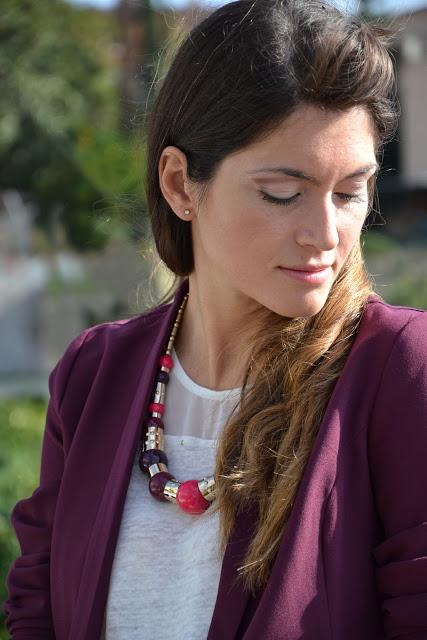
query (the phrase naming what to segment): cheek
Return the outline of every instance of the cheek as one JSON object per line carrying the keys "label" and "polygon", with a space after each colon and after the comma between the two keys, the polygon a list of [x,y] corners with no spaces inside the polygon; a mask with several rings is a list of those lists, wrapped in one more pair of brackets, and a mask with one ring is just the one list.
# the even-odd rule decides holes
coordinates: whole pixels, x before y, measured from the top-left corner
{"label": "cheek", "polygon": [[348,220],[342,226],[340,230],[340,241],[339,246],[341,250],[340,252],[343,260],[345,259],[355,243],[359,241],[361,232],[365,220],[365,216],[363,213],[360,215],[356,215]]}
{"label": "cheek", "polygon": [[239,199],[224,201],[220,208],[217,203],[215,209],[211,208],[207,217],[204,235],[209,239],[209,243],[214,251],[223,254],[227,254],[227,260],[235,261],[244,256],[251,256],[255,253],[266,252],[273,241],[277,238],[278,234],[270,218],[262,211],[262,207],[257,207],[253,202],[249,203]]}

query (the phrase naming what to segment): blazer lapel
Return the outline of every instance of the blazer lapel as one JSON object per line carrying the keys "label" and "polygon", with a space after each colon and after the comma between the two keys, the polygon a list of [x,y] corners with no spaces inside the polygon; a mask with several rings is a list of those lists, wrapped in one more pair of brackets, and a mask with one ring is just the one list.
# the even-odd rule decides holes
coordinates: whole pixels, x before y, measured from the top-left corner
{"label": "blazer lapel", "polygon": [[157,371],[157,362],[166,341],[170,333],[179,306],[183,297],[188,290],[188,280],[185,280],[178,289],[173,301],[163,317],[153,341],[147,360],[125,423],[123,427],[119,443],[103,494],[102,499],[97,507],[97,514],[89,541],[82,573],[69,636],[70,640],[93,640],[100,636],[108,594],[109,582],[124,504],[134,459],[141,435],[142,420],[147,407]]}
{"label": "blazer lapel", "polygon": [[239,578],[238,569],[242,564],[257,518],[256,508],[254,507],[239,514],[236,519],[236,523],[231,537],[226,547],[222,567],[218,592],[207,640],[232,640],[243,637],[244,631],[251,618],[251,613],[256,606],[257,599],[253,598],[249,592],[245,590]]}

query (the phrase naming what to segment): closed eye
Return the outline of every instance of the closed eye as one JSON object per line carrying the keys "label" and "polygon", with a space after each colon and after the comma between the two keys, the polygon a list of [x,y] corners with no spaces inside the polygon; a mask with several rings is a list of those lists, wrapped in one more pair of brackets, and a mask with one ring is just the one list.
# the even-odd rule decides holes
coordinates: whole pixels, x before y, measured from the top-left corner
{"label": "closed eye", "polygon": [[[289,198],[278,198],[261,190],[258,191],[261,195],[262,199],[272,203],[284,206],[288,206],[293,203],[300,194],[298,193],[293,196]],[[354,202],[361,203],[367,201],[363,197],[358,194],[337,193],[336,195],[340,197],[343,201],[348,202]]]}
{"label": "closed eye", "polygon": [[259,193],[262,194],[262,199],[272,203],[275,204],[284,205],[282,206],[287,206],[291,204],[295,201],[299,194],[295,194],[295,195],[289,198],[285,198],[285,199],[275,197],[259,189]]}
{"label": "closed eye", "polygon": [[361,196],[358,194],[353,194],[337,193],[338,196],[345,201],[350,202],[357,202],[359,203],[366,202],[365,198]]}

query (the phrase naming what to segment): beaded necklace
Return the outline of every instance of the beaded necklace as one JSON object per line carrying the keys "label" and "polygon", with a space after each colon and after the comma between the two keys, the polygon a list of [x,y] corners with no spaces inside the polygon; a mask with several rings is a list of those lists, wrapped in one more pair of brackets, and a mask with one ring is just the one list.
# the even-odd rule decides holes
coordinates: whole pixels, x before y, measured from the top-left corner
{"label": "beaded necklace", "polygon": [[161,501],[168,501],[176,504],[184,511],[190,514],[199,514],[204,512],[215,498],[215,480],[213,476],[204,477],[200,480],[188,480],[181,483],[168,471],[168,462],[164,447],[164,428],[163,417],[165,406],[166,387],[169,381],[169,375],[174,365],[172,355],[172,350],[174,342],[188,297],[187,292],[181,304],[170,335],[166,351],[159,359],[159,369],[155,386],[154,397],[148,408],[150,416],[145,422],[145,428],[146,439],[139,458],[139,465],[142,471],[150,476],[149,491],[154,498]]}

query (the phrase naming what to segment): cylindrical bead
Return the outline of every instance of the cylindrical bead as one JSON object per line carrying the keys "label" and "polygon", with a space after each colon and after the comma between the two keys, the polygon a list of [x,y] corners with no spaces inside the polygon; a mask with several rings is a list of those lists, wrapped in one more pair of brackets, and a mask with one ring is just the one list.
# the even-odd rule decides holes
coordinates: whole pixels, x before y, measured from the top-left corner
{"label": "cylindrical bead", "polygon": [[[161,440],[165,439],[164,438],[164,434],[163,430],[159,429],[155,429],[157,430],[149,430],[146,435],[146,439],[152,441],[156,439]],[[159,448],[164,449],[164,446]]]}
{"label": "cylindrical bead", "polygon": [[162,385],[162,389],[156,390],[154,397],[154,402],[155,404],[159,403],[163,405],[165,404],[166,391],[164,385]]}
{"label": "cylindrical bead", "polygon": [[213,476],[208,477],[204,478],[198,482],[198,486],[201,493],[205,499],[211,502],[215,499],[215,480]]}
{"label": "cylindrical bead", "polygon": [[164,434],[164,430],[161,428],[157,426],[152,426],[147,429],[147,435],[150,436],[154,435],[157,436],[161,436]]}
{"label": "cylindrical bead", "polygon": [[159,381],[157,381],[155,388],[155,395],[159,395],[163,392],[165,391],[165,384]]}
{"label": "cylindrical bead", "polygon": [[161,463],[158,463],[151,465],[148,469],[149,476],[152,477],[158,473],[163,472],[168,472],[168,468],[166,464]]}
{"label": "cylindrical bead", "polygon": [[176,503],[176,497],[180,484],[179,482],[174,480],[169,480],[165,485],[163,492],[166,499],[171,502]]}
{"label": "cylindrical bead", "polygon": [[155,436],[150,435],[146,438],[145,443],[145,449],[148,450],[164,450],[164,437],[163,435]]}

